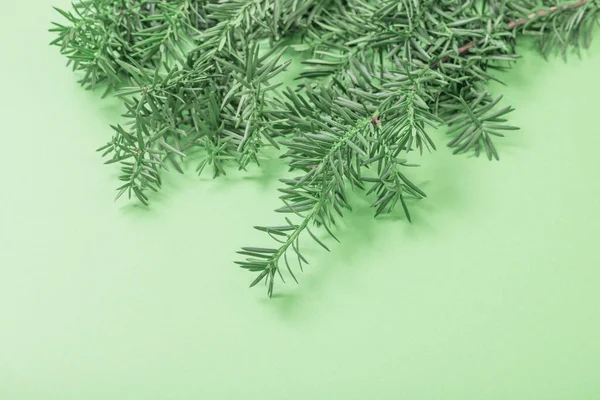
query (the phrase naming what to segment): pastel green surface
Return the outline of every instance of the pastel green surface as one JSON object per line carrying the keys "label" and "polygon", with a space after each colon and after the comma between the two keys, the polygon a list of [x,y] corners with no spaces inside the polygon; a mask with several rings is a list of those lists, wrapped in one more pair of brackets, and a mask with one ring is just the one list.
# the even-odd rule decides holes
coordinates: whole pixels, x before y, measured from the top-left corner
{"label": "pastel green surface", "polygon": [[[414,224],[410,225],[400,215],[374,220],[366,198],[354,196],[355,213],[347,215],[339,234],[342,244],[331,243],[332,254],[309,248],[311,267],[300,276],[301,285],[278,285],[278,297],[268,301],[262,288],[246,289],[253,276],[231,264],[239,246],[265,244],[263,235],[251,228],[257,224],[278,223],[277,178],[286,172],[280,160],[266,161],[266,169],[215,179],[167,174],[165,187],[148,210],[127,201],[113,202],[116,169],[104,166],[95,151],[111,135],[108,124],[119,120],[120,103],[80,89],[55,48],[48,47],[51,4],[66,5],[66,0],[3,3],[0,30],[4,58],[0,64],[2,137],[0,217],[0,400],[329,399],[487,399],[600,399],[599,245],[600,181],[598,177],[600,36],[580,61],[574,55],[567,64],[556,58],[546,62],[531,49],[520,48],[524,57],[513,71],[501,76],[509,86],[493,85],[515,109],[511,121],[522,128],[500,144],[501,162],[452,155],[444,146],[435,154],[410,159],[424,165],[413,175],[430,197],[413,205]],[[442,131],[433,134],[441,145],[445,140]]]}

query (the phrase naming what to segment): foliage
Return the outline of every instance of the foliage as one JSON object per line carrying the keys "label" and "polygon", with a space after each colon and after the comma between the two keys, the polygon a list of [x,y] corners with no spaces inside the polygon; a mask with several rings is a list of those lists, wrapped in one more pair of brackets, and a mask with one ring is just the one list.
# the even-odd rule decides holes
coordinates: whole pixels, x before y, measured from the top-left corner
{"label": "foliage", "polygon": [[[347,189],[363,190],[372,197],[375,215],[393,211],[399,205],[410,222],[407,198],[423,198],[427,195],[410,180],[408,156],[437,149],[428,131],[446,124],[454,153],[485,153],[489,159],[500,159],[494,139],[515,128],[504,117],[513,110],[510,106],[498,107],[501,98],[486,91],[486,83],[495,79],[493,71],[509,68],[518,58],[515,49],[517,35],[535,36],[544,57],[556,51],[566,59],[569,48],[588,47],[600,10],[600,1],[561,2],[552,0],[453,0],[82,0],[69,11],[58,10],[66,22],[54,23],[55,41],[87,88],[103,87],[125,101],[127,123],[114,125],[112,139],[100,149],[108,164],[119,163],[122,170],[117,195],[134,196],[148,205],[147,190],[159,191],[162,170],[173,168],[182,173],[186,156],[198,150],[205,154],[196,169],[200,173],[209,167],[214,177],[226,174],[228,164],[242,169],[259,162],[259,154],[267,147],[284,148],[283,155],[295,177],[282,179],[280,213],[286,214],[281,226],[256,226],[275,242],[271,247],[242,247],[240,266],[257,274],[253,284],[264,282],[271,297],[277,277],[284,279],[283,269],[296,281],[295,268],[307,264],[300,241],[309,238],[329,251],[323,232],[335,239],[333,226],[349,207]],[[285,60],[291,48],[304,66],[293,88],[282,85],[282,75],[292,60]]]}

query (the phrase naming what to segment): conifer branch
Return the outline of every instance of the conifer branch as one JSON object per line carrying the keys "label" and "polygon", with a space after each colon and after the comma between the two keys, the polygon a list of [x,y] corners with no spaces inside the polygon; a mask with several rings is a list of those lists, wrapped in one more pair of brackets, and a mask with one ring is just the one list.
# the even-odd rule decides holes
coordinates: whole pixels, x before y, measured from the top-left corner
{"label": "conifer branch", "polygon": [[[306,264],[304,239],[308,238],[329,251],[324,233],[334,238],[336,220],[350,207],[346,198],[347,187],[373,195],[374,216],[394,211],[399,204],[408,221],[412,221],[407,198],[423,199],[427,195],[407,177],[408,158],[438,149],[428,130],[448,125],[449,147],[456,153],[486,154],[489,159],[499,159],[499,149],[494,139],[516,129],[506,118],[513,108],[499,106],[501,98],[490,93],[485,85],[496,78],[494,71],[508,69],[517,60],[516,39],[521,36],[534,36],[544,57],[557,52],[565,59],[570,49],[577,53],[590,45],[593,29],[600,18],[600,0],[565,1],[543,0],[491,0],[477,1],[399,0],[81,0],[69,11],[56,9],[64,21],[53,26],[56,37],[52,44],[58,46],[87,89],[105,86],[105,94],[112,92],[125,103],[124,123],[112,125],[113,138],[99,149],[108,164],[120,165],[117,198],[126,194],[148,205],[148,190],[160,191],[163,170],[174,169],[182,173],[190,155],[200,153],[196,173],[212,168],[212,177],[224,176],[231,165],[243,170],[258,162],[264,147],[284,148],[282,156],[296,177],[282,179],[281,199],[285,205],[276,211],[287,214],[283,226],[256,227],[278,243],[270,247],[243,247],[239,253],[246,258],[237,264],[257,274],[251,286],[264,281],[271,297],[277,276],[284,277],[284,269],[296,281],[295,269]],[[291,63],[288,47],[304,58],[296,86],[282,84],[282,76]]]}

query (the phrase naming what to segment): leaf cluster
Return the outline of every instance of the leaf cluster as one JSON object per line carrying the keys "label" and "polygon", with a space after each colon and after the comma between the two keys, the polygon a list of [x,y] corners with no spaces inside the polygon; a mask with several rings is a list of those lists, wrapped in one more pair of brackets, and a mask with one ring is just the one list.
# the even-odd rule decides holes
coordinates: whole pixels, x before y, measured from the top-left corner
{"label": "leaf cluster", "polygon": [[[214,178],[225,174],[230,164],[242,170],[260,161],[263,148],[280,148],[293,176],[281,178],[279,213],[285,214],[281,225],[255,227],[270,237],[273,244],[266,247],[241,247],[238,265],[257,274],[251,286],[264,282],[271,297],[277,278],[298,280],[294,271],[308,264],[304,251],[306,238],[329,251],[328,237],[335,239],[336,223],[349,210],[348,191],[361,191],[371,197],[375,216],[398,209],[411,222],[410,199],[423,199],[427,195],[410,178],[411,158],[439,148],[430,131],[447,125],[448,145],[455,153],[485,154],[490,159],[500,159],[495,139],[516,128],[508,123],[507,116],[514,108],[500,105],[501,97],[488,92],[486,83],[498,80],[493,72],[510,68],[519,58],[515,48],[518,35],[535,36],[544,57],[556,51],[565,58],[569,50],[589,46],[593,28],[600,14],[600,1],[508,0],[181,0],[162,1],[88,0],[74,4],[71,11],[57,10],[66,22],[54,24],[55,41],[88,88],[102,84],[123,100],[127,110],[122,123],[112,125],[113,138],[100,149],[108,164],[120,164],[121,173],[117,196],[134,196],[147,205],[147,190],[160,190],[163,169],[183,172],[190,155],[199,153],[198,174],[210,167]],[[284,75],[294,59],[300,60],[301,70],[293,85],[284,85]]]}

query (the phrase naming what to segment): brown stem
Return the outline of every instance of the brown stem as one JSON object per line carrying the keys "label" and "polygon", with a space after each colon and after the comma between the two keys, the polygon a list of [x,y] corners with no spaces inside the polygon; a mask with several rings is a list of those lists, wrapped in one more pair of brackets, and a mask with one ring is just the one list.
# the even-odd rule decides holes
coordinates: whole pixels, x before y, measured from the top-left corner
{"label": "brown stem", "polygon": [[[532,13],[527,16],[527,18],[522,18],[512,21],[508,23],[508,27],[512,29],[518,26],[525,24],[529,20],[534,18],[553,14],[560,11],[568,9],[575,9],[583,6],[591,0],[583,0],[569,5],[567,5],[550,7],[548,10],[541,10],[536,13]],[[475,42],[471,41],[458,49],[458,55],[462,54],[468,51],[471,47],[475,46]],[[438,63],[432,64],[432,68],[437,68]],[[447,56],[440,61],[444,62],[448,60]]]}
{"label": "brown stem", "polygon": [[[472,41],[463,46],[458,49],[458,53],[461,54],[465,53],[469,49],[475,45],[475,43],[476,42]],[[441,60],[442,63],[448,60],[449,57],[446,57]],[[431,67],[432,68],[436,68],[438,65],[438,63],[434,63]]]}
{"label": "brown stem", "polygon": [[475,42],[472,41],[467,44],[459,48],[459,54],[461,54],[465,53],[469,49],[475,45]]}

